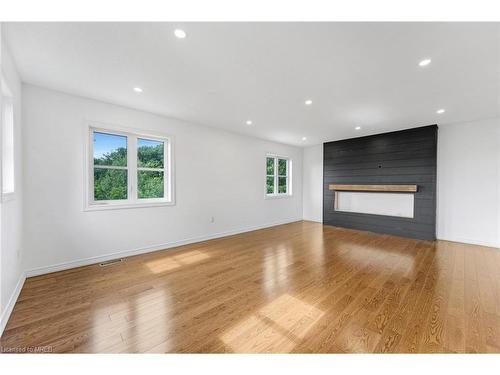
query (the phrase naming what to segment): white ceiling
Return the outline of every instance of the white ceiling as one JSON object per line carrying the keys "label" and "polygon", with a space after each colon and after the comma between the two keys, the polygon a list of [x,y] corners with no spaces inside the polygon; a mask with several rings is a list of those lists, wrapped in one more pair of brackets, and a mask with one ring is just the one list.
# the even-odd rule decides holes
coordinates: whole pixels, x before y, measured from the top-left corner
{"label": "white ceiling", "polygon": [[[499,25],[492,23],[106,23],[10,23],[4,25],[5,36],[25,82],[266,139],[296,145],[310,145],[325,141],[437,123],[444,124],[499,116]],[[177,39],[173,34],[175,27],[187,31],[187,39]],[[425,58],[432,58],[432,63],[424,69],[417,63]],[[144,89],[142,95],[132,91],[136,85]],[[446,108],[444,115],[435,114],[438,108]],[[314,100],[311,106],[303,105],[306,99]],[[252,126],[244,125],[250,118]]]}

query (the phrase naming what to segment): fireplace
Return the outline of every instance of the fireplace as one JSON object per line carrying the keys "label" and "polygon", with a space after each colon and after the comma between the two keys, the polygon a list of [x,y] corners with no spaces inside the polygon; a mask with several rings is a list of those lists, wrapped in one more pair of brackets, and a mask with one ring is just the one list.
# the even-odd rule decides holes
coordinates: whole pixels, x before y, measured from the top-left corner
{"label": "fireplace", "polygon": [[328,187],[335,191],[334,206],[335,211],[388,216],[410,218],[414,218],[414,194],[417,190],[417,185],[347,185],[333,184]]}
{"label": "fireplace", "polygon": [[334,201],[334,210],[337,211],[378,215],[412,218],[414,217],[414,194],[377,192],[360,192],[336,191]]}

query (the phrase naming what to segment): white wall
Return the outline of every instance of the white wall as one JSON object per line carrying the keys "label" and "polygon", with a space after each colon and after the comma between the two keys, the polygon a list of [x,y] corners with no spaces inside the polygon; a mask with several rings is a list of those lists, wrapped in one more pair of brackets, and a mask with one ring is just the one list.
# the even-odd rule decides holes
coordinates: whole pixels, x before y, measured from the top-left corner
{"label": "white wall", "polygon": [[[446,240],[500,247],[500,119],[490,119],[472,122],[439,126],[438,135],[437,207],[437,238]],[[304,149],[303,166],[304,170],[303,187],[303,205],[304,219],[320,221],[322,210],[322,176],[318,173],[312,172],[323,168],[323,154],[318,145]]]}
{"label": "white wall", "polygon": [[303,152],[303,197],[303,219],[312,221],[322,222],[323,218],[323,145],[321,144],[305,148]]}
{"label": "white wall", "polygon": [[442,239],[500,247],[500,119],[490,119],[479,121],[448,125],[439,127],[438,141],[438,196],[437,219],[437,238]]}
{"label": "white wall", "polygon": [[4,40],[1,39],[1,70],[13,96],[14,110],[14,136],[15,180],[15,194],[14,199],[0,202],[1,221],[0,233],[1,243],[0,279],[1,283],[0,292],[0,333],[1,333],[15,301],[21,285],[24,280],[22,230],[23,195],[22,186],[22,148],[21,139],[22,135],[21,116],[21,82],[11,55]]}
{"label": "white wall", "polygon": [[[61,268],[83,264],[90,258],[106,256],[113,253],[140,249],[149,250],[216,235],[302,219],[302,149],[242,136],[210,128],[57,92],[24,84],[23,91],[25,198],[25,245],[28,270],[44,268],[34,273],[44,272],[61,263]],[[84,147],[86,140],[83,129],[88,120],[145,130],[158,130],[174,136],[176,206],[83,212]],[[293,197],[264,200],[265,184],[265,153],[274,153],[291,157],[293,164]],[[215,223],[209,222],[213,215]]]}

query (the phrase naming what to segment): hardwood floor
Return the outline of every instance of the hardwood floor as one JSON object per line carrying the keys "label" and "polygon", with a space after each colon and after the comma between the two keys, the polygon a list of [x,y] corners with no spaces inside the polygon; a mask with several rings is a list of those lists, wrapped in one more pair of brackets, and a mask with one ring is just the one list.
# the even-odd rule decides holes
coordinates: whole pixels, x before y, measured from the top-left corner
{"label": "hardwood floor", "polygon": [[67,352],[256,352],[330,353],[385,352],[409,353],[448,352],[500,352],[500,249],[441,241],[429,242],[330,227],[310,222],[298,222],[262,230],[128,258],[122,263],[105,267],[93,265],[27,279],[0,343],[4,352],[17,348],[40,347],[42,351]]}

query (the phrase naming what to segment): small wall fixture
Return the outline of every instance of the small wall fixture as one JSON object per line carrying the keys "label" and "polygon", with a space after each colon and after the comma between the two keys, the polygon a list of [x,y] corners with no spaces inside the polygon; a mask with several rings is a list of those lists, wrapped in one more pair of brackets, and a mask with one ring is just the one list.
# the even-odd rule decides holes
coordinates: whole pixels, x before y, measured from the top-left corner
{"label": "small wall fixture", "polygon": [[428,66],[431,62],[431,59],[425,59],[419,62],[419,66],[424,67],[424,66]]}
{"label": "small wall fixture", "polygon": [[185,31],[181,29],[176,29],[175,31],[174,29],[174,34],[177,38],[182,39],[186,38],[187,35]]}

